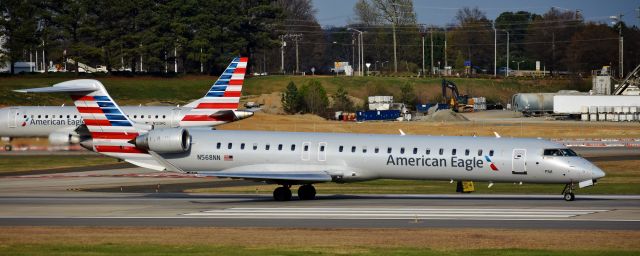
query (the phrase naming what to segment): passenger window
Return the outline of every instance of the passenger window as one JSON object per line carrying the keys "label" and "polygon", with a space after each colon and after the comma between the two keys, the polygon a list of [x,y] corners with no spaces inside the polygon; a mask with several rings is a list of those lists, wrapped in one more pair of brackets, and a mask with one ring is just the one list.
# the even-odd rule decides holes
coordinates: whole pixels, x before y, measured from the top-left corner
{"label": "passenger window", "polygon": [[376,154],[379,153],[379,149],[380,148],[376,147],[375,146],[374,151]]}
{"label": "passenger window", "polygon": [[456,149],[452,149],[452,155],[456,155],[457,150]]}
{"label": "passenger window", "polygon": [[48,118],[48,115],[45,115],[45,118]]}
{"label": "passenger window", "polygon": [[403,147],[401,147],[400,152],[400,154],[404,154],[405,150],[405,148]]}
{"label": "passenger window", "polygon": [[481,150],[478,150],[478,156],[482,156],[482,154],[483,150],[479,149]]}
{"label": "passenger window", "polygon": [[278,145],[278,150],[281,151],[283,147],[283,145],[281,144]]}
{"label": "passenger window", "polygon": [[295,144],[292,144],[291,147],[291,151],[295,151]]}
{"label": "passenger window", "polygon": [[257,150],[258,146],[257,142],[256,144],[255,142],[253,145],[253,150]]}
{"label": "passenger window", "polygon": [[24,115],[23,118],[27,118],[27,115]]}
{"label": "passenger window", "polygon": [[267,152],[270,148],[270,144],[266,144],[265,146],[265,150],[267,150]]}
{"label": "passenger window", "polygon": [[343,152],[343,146],[341,146],[343,145],[339,146],[339,152]]}
{"label": "passenger window", "polygon": [[417,154],[418,153],[418,149],[417,148],[413,148],[413,154]]}
{"label": "passenger window", "polygon": [[443,155],[444,151],[444,149],[440,148],[439,151],[439,155]]}
{"label": "passenger window", "polygon": [[323,146],[322,144],[320,147],[320,152],[324,152],[325,148],[324,144]]}
{"label": "passenger window", "polygon": [[494,150],[490,150],[489,152],[489,156],[493,156],[494,154]]}
{"label": "passenger window", "polygon": [[141,114],[140,119],[144,119],[144,115],[142,115]]}
{"label": "passenger window", "polygon": [[155,117],[157,120],[159,116],[157,115],[155,115]]}
{"label": "passenger window", "polygon": [[59,115],[59,118],[63,118],[63,115]]}
{"label": "passenger window", "polygon": [[232,149],[232,143],[228,143],[228,149]]}
{"label": "passenger window", "polygon": [[148,115],[148,118],[151,119],[151,115]]}
{"label": "passenger window", "polygon": [[367,149],[365,145],[362,150],[363,153],[367,153]]}
{"label": "passenger window", "polygon": [[161,117],[164,119],[167,117],[164,115]]}
{"label": "passenger window", "polygon": [[74,115],[74,118],[77,118],[77,115]]}
{"label": "passenger window", "polygon": [[137,119],[137,115],[133,115],[135,116],[132,118]]}
{"label": "passenger window", "polygon": [[38,118],[41,118],[41,115],[38,115]]}
{"label": "passenger window", "polygon": [[468,150],[467,148],[465,151],[465,156],[469,156],[470,152],[469,148]]}
{"label": "passenger window", "polygon": [[241,147],[240,145],[241,150],[244,150],[245,147],[245,143],[241,143]]}
{"label": "passenger window", "polygon": [[[70,115],[67,115],[67,118],[70,118]],[[128,118],[128,115],[127,116]]]}
{"label": "passenger window", "polygon": [[221,144],[219,141],[216,146],[217,149],[220,149],[221,148]]}
{"label": "passenger window", "polygon": [[308,145],[304,145],[304,150],[305,152],[309,151],[309,146]]}
{"label": "passenger window", "polygon": [[430,155],[430,149],[426,149],[426,155]]}
{"label": "passenger window", "polygon": [[392,152],[392,148],[390,147],[388,147],[387,151],[390,155]]}
{"label": "passenger window", "polygon": [[356,149],[356,146],[352,146],[351,152],[354,153],[355,153]]}

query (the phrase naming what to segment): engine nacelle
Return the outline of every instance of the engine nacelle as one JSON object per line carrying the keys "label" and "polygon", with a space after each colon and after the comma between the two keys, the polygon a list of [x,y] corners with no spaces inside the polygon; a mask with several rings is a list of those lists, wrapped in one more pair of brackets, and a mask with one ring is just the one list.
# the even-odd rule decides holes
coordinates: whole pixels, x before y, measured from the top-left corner
{"label": "engine nacelle", "polygon": [[60,146],[64,146],[72,144],[77,144],[80,142],[80,138],[78,134],[66,132],[55,132],[50,134],[49,134],[48,138],[49,142],[51,145]]}
{"label": "engine nacelle", "polygon": [[191,137],[188,131],[183,128],[168,128],[166,129],[160,129],[152,130],[145,134],[136,137],[135,144],[137,148],[152,151],[159,153],[180,153],[189,151],[191,146]]}

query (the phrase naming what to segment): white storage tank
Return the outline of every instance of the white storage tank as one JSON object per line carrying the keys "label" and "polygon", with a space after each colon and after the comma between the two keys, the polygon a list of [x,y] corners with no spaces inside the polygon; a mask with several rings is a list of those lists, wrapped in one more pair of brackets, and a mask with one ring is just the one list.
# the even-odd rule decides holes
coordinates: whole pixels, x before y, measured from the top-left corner
{"label": "white storage tank", "polygon": [[617,113],[622,113],[622,106],[630,107],[633,106],[640,107],[640,96],[609,95],[554,95],[553,105],[554,113],[559,114],[582,114],[582,106],[588,106],[591,114],[591,106],[606,106],[605,110],[610,107],[614,107],[612,112]]}

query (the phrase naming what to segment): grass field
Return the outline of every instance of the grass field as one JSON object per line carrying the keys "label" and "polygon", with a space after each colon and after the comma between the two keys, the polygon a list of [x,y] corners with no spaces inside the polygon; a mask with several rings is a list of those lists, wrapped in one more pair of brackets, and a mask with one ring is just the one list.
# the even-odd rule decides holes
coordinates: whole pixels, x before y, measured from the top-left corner
{"label": "grass field", "polygon": [[[115,100],[121,104],[136,104],[158,103],[184,104],[194,99],[202,97],[217,77],[209,76],[185,76],[173,78],[151,77],[146,76],[138,77],[121,77],[107,76],[95,77],[88,75],[77,77],[72,74],[38,74],[36,75],[25,75],[0,78],[0,105],[58,105],[64,103],[70,104],[70,100],[65,95],[47,94],[36,94],[24,95],[13,92],[14,89],[49,86],[55,83],[78,78],[94,78],[100,80],[106,87]],[[405,83],[411,83],[416,89],[416,93],[419,99],[431,101],[441,94],[440,79],[436,78],[350,77],[316,76],[268,76],[248,78],[245,83],[243,95],[258,95],[282,91],[291,80],[300,86],[312,79],[319,80],[330,94],[336,91],[339,85],[345,86],[351,95],[363,99],[368,95],[386,93],[399,94],[399,87]],[[575,88],[583,88],[585,84],[577,85],[570,81],[562,80],[455,79],[462,93],[478,96],[484,96],[491,100],[501,100],[505,102],[516,92],[554,92],[562,89]]]}
{"label": "grass field", "polygon": [[109,227],[105,228],[79,227],[64,228],[48,227],[1,227],[0,234],[0,255],[461,255],[581,255],[637,255],[640,251],[640,246],[637,242],[640,231],[578,230],[536,230],[490,229],[321,229],[249,228],[145,228]]}
{"label": "grass field", "polygon": [[35,155],[35,156],[19,155],[21,156],[0,156],[0,173],[7,172],[12,172],[36,170],[51,169],[69,167],[88,166],[117,163],[116,159],[98,155],[90,155],[76,156],[72,155],[66,156],[62,155],[44,156]]}

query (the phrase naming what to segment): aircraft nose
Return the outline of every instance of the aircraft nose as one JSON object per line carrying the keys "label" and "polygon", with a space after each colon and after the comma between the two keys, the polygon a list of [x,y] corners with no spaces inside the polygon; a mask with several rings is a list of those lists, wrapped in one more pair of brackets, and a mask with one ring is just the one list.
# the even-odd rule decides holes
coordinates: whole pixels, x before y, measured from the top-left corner
{"label": "aircraft nose", "polygon": [[597,179],[601,179],[599,178],[605,177],[606,173],[599,168],[595,166],[593,166],[593,168],[591,170],[592,179],[596,180]]}

